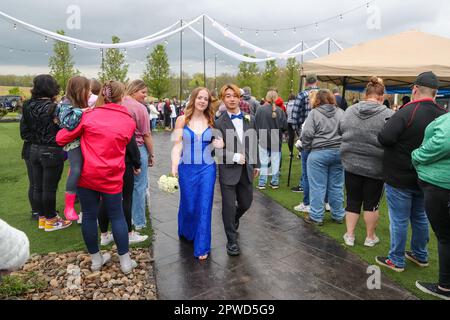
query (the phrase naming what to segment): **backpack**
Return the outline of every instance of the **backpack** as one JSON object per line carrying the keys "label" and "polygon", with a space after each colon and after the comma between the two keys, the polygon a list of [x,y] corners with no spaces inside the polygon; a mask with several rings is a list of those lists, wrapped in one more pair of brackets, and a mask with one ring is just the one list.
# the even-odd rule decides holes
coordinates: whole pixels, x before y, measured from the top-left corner
{"label": "backpack", "polygon": [[69,130],[69,131],[73,130],[78,126],[81,121],[82,116],[83,112],[82,110],[78,108],[74,108],[69,104],[62,103],[58,105],[56,112],[56,117],[58,118],[60,125],[61,128],[65,128]]}

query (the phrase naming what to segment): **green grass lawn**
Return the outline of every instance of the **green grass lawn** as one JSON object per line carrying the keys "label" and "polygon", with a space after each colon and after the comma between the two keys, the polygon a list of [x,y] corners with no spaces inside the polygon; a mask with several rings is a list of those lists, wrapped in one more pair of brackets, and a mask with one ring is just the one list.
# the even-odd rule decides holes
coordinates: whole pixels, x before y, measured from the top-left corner
{"label": "green grass lawn", "polygon": [[[81,226],[75,223],[67,229],[49,233],[38,229],[37,221],[31,220],[30,207],[27,194],[28,188],[28,181],[25,163],[21,158],[22,142],[20,136],[18,123],[0,123],[0,198],[0,218],[16,228],[25,232],[30,240],[31,252],[42,254],[52,252],[67,252],[72,251],[85,250],[85,246],[81,234]],[[65,168],[57,193],[57,209],[63,217],[65,184],[67,175],[68,163],[67,161]],[[150,227],[142,233],[150,235],[149,240],[139,245],[134,245],[137,247],[149,247],[151,243],[151,229]],[[77,211],[79,211],[79,205],[77,205]]]}
{"label": "green grass lawn", "polygon": [[[346,231],[345,225],[337,225],[331,222],[331,218],[329,213],[326,214],[325,223],[323,227],[316,227],[322,232],[339,242],[346,249],[356,254],[371,265],[376,265],[375,260],[375,256],[387,256],[389,249],[389,221],[386,200],[383,198],[380,209],[380,218],[377,230],[377,234],[382,242],[373,248],[367,248],[363,246],[366,235],[364,222],[362,216],[356,230],[356,236],[355,247],[347,247],[344,243],[342,237]],[[420,268],[408,261],[405,272],[399,273],[381,267],[382,272],[386,274],[392,280],[411,291],[416,296],[423,299],[430,299],[430,296],[424,294],[415,287],[416,280],[435,282],[438,280],[438,265],[437,242],[435,236],[430,227],[429,259],[430,265],[428,268]],[[289,165],[289,151],[286,143],[283,147],[283,156],[280,183],[280,190],[268,189],[262,192],[269,196],[279,203],[284,207],[300,217],[303,215],[294,211],[293,208],[299,204],[303,198],[303,194],[293,193],[289,188],[298,185],[301,169],[301,161],[295,157],[293,162],[290,187],[287,186]],[[409,234],[408,245],[410,242],[411,229]],[[293,151],[297,156],[297,150]]]}

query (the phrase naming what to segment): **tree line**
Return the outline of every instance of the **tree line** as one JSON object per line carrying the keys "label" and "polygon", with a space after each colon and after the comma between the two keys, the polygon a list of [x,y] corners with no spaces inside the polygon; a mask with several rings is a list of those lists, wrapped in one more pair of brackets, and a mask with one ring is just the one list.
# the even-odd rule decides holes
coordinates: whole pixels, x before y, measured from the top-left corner
{"label": "tree line", "polygon": [[[183,72],[181,98],[186,99],[191,90],[199,86],[205,86],[210,89],[219,88],[228,82],[236,83],[241,87],[249,86],[252,90],[252,95],[258,98],[264,98],[266,92],[270,89],[276,88],[285,100],[290,93],[297,93],[299,85],[299,64],[295,58],[289,58],[284,67],[278,66],[275,60],[267,61],[264,69],[260,69],[256,63],[240,62],[237,75],[223,73],[215,77],[208,76],[204,84],[203,72],[190,75]],[[180,76],[170,72],[170,67],[165,46],[159,43],[146,57],[146,64],[142,73],[141,78],[147,85],[150,95],[156,98],[162,99],[166,97],[178,97],[180,93]],[[53,47],[53,54],[49,58],[50,73],[56,80],[64,91],[68,81],[72,76],[81,74],[79,70],[75,68],[75,63],[68,44],[56,41]],[[126,57],[124,51],[119,49],[107,49],[102,52],[103,58],[98,75],[99,81],[114,80],[126,83],[129,79],[128,74],[129,66],[126,62]],[[33,76],[22,76],[6,75],[0,77],[0,85],[17,86],[31,86]],[[120,38],[112,35],[112,43],[120,43]],[[57,33],[64,35],[64,30],[58,30]]]}

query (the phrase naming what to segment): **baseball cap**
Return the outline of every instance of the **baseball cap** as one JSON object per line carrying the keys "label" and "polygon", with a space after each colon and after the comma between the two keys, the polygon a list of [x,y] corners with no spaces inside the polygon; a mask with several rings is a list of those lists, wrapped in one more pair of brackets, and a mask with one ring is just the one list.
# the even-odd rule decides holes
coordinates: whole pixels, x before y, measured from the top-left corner
{"label": "baseball cap", "polygon": [[430,72],[425,72],[420,74],[415,81],[413,85],[421,86],[426,87],[433,89],[438,89],[440,85],[438,78],[433,72],[429,71]]}
{"label": "baseball cap", "polygon": [[306,83],[309,84],[313,84],[317,82],[318,80],[317,76],[312,74],[311,75],[307,75],[306,78]]}

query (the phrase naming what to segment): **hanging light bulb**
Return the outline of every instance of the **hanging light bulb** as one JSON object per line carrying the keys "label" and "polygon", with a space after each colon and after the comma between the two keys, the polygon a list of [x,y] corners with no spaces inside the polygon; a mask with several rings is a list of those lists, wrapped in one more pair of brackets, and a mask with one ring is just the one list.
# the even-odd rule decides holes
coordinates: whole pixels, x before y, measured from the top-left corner
{"label": "hanging light bulb", "polygon": [[77,49],[77,46],[75,45],[74,44],[73,48],[76,52]]}
{"label": "hanging light bulb", "polygon": [[164,40],[165,45],[168,45],[169,43],[167,39]]}
{"label": "hanging light bulb", "polygon": [[366,5],[367,8],[371,7],[370,6],[370,2],[367,2]]}
{"label": "hanging light bulb", "polygon": [[273,34],[276,38],[277,34],[277,32],[278,31],[274,30]]}
{"label": "hanging light bulb", "polygon": [[293,28],[293,33],[296,34],[297,32],[296,27]]}
{"label": "hanging light bulb", "polygon": [[259,30],[256,30],[256,36],[260,35],[259,34]]}
{"label": "hanging light bulb", "polygon": [[342,21],[343,21],[343,16],[341,13],[339,16],[339,20]]}
{"label": "hanging light bulb", "polygon": [[17,30],[17,26],[15,22],[13,26],[14,30]]}
{"label": "hanging light bulb", "polygon": [[44,39],[45,43],[48,43],[48,39],[46,35],[45,37],[45,41]]}
{"label": "hanging light bulb", "polygon": [[315,23],[315,26],[316,32],[319,28],[319,24],[317,23]]}
{"label": "hanging light bulb", "polygon": [[243,28],[241,26],[240,30],[240,34],[243,34]]}

